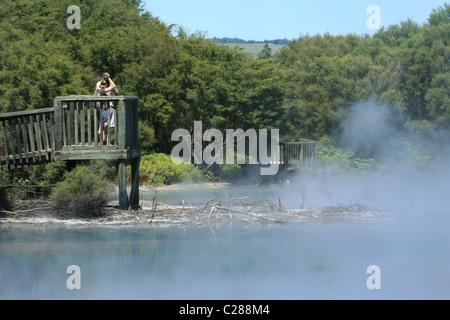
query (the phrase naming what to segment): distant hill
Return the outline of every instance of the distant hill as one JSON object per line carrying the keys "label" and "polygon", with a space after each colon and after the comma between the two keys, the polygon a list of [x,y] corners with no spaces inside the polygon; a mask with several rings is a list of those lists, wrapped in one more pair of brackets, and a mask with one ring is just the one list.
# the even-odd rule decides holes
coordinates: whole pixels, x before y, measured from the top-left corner
{"label": "distant hill", "polygon": [[289,40],[285,39],[279,39],[259,41],[251,40],[245,40],[238,38],[228,38],[230,37],[218,38],[215,37],[210,39],[218,43],[227,44],[233,47],[238,46],[242,47],[245,52],[248,52],[255,56],[257,56],[262,50],[265,44],[267,43],[271,49],[273,55],[277,54],[281,48],[289,43]]}
{"label": "distant hill", "polygon": [[267,40],[261,41],[249,40],[245,40],[238,38],[231,38],[227,37],[219,38],[215,37],[210,40],[212,40],[221,43],[225,43],[252,44],[266,44],[264,43],[279,45],[286,45],[290,42],[287,38],[281,39]]}

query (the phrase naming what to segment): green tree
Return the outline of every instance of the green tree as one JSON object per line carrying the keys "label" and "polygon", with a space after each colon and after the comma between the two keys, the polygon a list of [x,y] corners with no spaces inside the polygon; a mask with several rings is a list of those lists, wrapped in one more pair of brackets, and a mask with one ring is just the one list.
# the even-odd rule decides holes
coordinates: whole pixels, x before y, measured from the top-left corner
{"label": "green tree", "polygon": [[270,44],[266,43],[265,44],[262,50],[258,55],[258,58],[261,59],[267,59],[272,57],[272,50],[269,45]]}
{"label": "green tree", "polygon": [[428,23],[432,26],[436,26],[444,24],[449,24],[450,22],[450,4],[444,3],[444,5],[436,9],[433,9],[428,19]]}

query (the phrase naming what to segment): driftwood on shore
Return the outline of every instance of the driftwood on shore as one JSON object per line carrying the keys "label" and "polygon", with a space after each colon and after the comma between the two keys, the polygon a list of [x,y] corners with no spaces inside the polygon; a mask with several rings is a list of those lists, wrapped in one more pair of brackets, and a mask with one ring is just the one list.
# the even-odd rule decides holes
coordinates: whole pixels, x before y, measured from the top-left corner
{"label": "driftwood on shore", "polygon": [[229,224],[247,226],[268,226],[275,227],[285,224],[336,220],[367,221],[392,218],[389,216],[370,211],[366,208],[358,205],[326,207],[322,211],[311,209],[285,209],[280,199],[276,201],[260,200],[256,201],[246,197],[223,200],[212,199],[201,205],[192,205],[188,200],[176,205],[171,205],[153,201],[141,201],[138,210],[127,211],[119,210],[116,202],[110,202],[102,215],[93,217],[59,216],[47,200],[20,201],[16,202],[13,210],[3,210],[4,218],[0,219],[0,225],[20,225],[33,226],[40,225],[91,226],[183,226],[187,227],[198,226],[218,227],[224,224]]}

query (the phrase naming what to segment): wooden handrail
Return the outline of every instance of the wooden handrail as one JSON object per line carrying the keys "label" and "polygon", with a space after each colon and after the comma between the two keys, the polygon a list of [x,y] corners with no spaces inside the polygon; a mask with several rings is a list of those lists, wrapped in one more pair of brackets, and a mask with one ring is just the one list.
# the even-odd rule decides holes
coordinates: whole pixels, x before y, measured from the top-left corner
{"label": "wooden handrail", "polygon": [[81,95],[72,95],[70,96],[65,96],[57,97],[56,96],[55,101],[69,102],[74,102],[83,101],[87,102],[106,101],[131,101],[138,100],[138,96],[103,96]]}
{"label": "wooden handrail", "polygon": [[45,108],[29,110],[5,113],[0,113],[0,121],[5,120],[20,118],[27,116],[33,115],[48,114],[53,113],[54,111],[54,107],[50,107],[52,108]]}

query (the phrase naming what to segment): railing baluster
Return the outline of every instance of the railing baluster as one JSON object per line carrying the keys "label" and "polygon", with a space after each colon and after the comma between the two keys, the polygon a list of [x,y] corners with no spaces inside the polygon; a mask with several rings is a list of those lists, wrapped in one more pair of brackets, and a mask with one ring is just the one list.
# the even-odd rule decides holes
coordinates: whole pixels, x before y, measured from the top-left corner
{"label": "railing baluster", "polygon": [[74,145],[78,146],[79,142],[79,112],[78,108],[79,104],[80,103],[76,102],[73,104],[74,110]]}
{"label": "railing baluster", "polygon": [[80,145],[83,146],[85,145],[85,119],[84,106],[84,102],[80,102],[81,106],[80,107],[79,114],[80,112]]}
{"label": "railing baluster", "polygon": [[20,139],[20,135],[18,119],[16,118],[14,122],[15,122],[15,134],[17,145],[17,152],[18,162],[22,165],[23,165],[22,152],[22,148]]}
{"label": "railing baluster", "polygon": [[110,108],[108,108],[107,111],[107,124],[106,135],[107,145],[110,145],[111,141],[111,135],[110,137],[111,129],[110,131],[111,117]]}
{"label": "railing baluster", "polygon": [[301,147],[300,155],[301,159],[300,157],[300,162],[302,162],[303,164],[304,158],[304,145],[302,142]]}
{"label": "railing baluster", "polygon": [[56,143],[55,139],[54,128],[53,114],[51,112],[49,115],[49,119],[50,125],[49,123],[50,131],[49,129],[51,147],[50,160],[53,161],[54,151],[56,147]]}
{"label": "railing baluster", "polygon": [[67,109],[62,108],[62,106],[61,105],[62,111],[61,109],[62,119],[61,123],[62,121],[63,141],[63,146],[67,146],[68,144],[68,129],[67,122],[68,124],[67,113]]}
{"label": "railing baluster", "polygon": [[103,111],[102,107],[100,107],[99,114],[100,114],[99,119],[99,130],[100,134],[99,135],[100,145],[103,145],[103,136],[104,132],[103,127]]}
{"label": "railing baluster", "polygon": [[92,129],[91,122],[91,104],[89,101],[87,104],[87,144],[90,146],[92,143],[92,138],[91,133]]}
{"label": "railing baluster", "polygon": [[115,106],[114,115],[114,145],[117,146],[118,146],[118,116],[117,107],[117,103],[116,101],[114,108]]}
{"label": "railing baluster", "polygon": [[33,163],[34,162],[36,162],[36,155],[35,150],[36,152],[35,143],[35,142],[33,130],[33,124],[32,117],[31,115],[29,116],[28,129],[29,137],[31,150]]}
{"label": "railing baluster", "polygon": [[59,150],[63,148],[65,144],[65,121],[63,103],[60,101],[55,100],[54,103],[54,113],[55,129],[53,133],[55,151],[57,149]]}
{"label": "railing baluster", "polygon": [[11,151],[13,165],[16,166],[16,160],[15,149],[14,142],[13,129],[12,120],[13,122],[12,118],[9,122],[10,139]]}
{"label": "railing baluster", "polygon": [[97,146],[99,142],[98,141],[98,133],[99,129],[98,118],[98,114],[100,111],[100,109],[95,108],[98,106],[97,102],[94,102],[94,110],[93,108],[94,114],[94,129],[93,127],[94,135],[94,145]]}
{"label": "railing baluster", "polygon": [[9,169],[10,166],[9,157],[8,146],[7,131],[6,124],[5,120],[2,121],[3,127],[4,142],[5,156],[6,164]]}
{"label": "railing baluster", "polygon": [[70,123],[71,119],[70,121],[69,103],[67,103],[67,108],[68,109],[64,110],[65,122],[65,137],[66,141],[65,142],[65,146],[69,146],[71,144],[71,140]]}
{"label": "railing baluster", "polygon": [[39,115],[35,115],[34,128],[35,126],[35,135],[37,148],[39,161],[42,161],[42,154],[41,152],[42,148],[42,144],[40,131],[39,126]]}
{"label": "railing baluster", "polygon": [[25,122],[25,118],[23,117],[20,118],[21,121],[20,126],[22,135],[24,154],[23,152],[23,157],[25,161],[25,163],[29,163],[28,148],[27,138]]}
{"label": "railing baluster", "polygon": [[47,123],[45,114],[43,114],[41,123],[42,127],[41,132],[42,132],[42,136],[44,147],[45,152],[46,160],[50,160],[50,146],[48,136]]}
{"label": "railing baluster", "polygon": [[73,102],[69,102],[68,105],[68,125],[67,129],[69,134],[68,137],[67,145],[69,146],[73,145],[74,141],[74,106],[73,108],[74,103]]}

